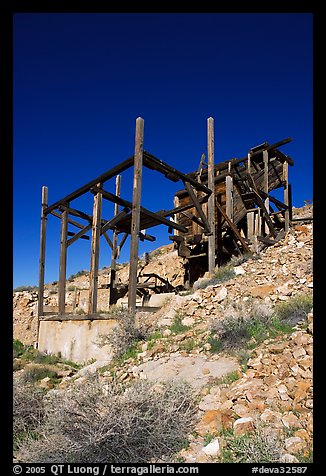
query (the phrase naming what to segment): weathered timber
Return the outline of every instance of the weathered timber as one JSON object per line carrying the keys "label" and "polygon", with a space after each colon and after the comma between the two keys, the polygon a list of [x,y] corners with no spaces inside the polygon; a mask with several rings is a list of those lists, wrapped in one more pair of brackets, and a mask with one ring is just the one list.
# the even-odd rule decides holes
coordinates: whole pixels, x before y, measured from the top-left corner
{"label": "weathered timber", "polygon": [[110,220],[105,223],[101,228],[101,234],[103,234],[109,229],[114,229],[117,224],[130,213],[130,208],[128,207],[129,208],[125,208],[119,212],[119,213]]}
{"label": "weathered timber", "polygon": [[107,233],[108,232],[104,232],[103,235],[106,240],[108,244],[112,251],[113,247],[113,244],[110,238]]}
{"label": "weathered timber", "polygon": [[[40,236],[40,245],[39,268],[39,273],[38,296],[38,316],[41,316],[43,314],[44,300],[44,287],[45,265],[46,237],[46,233],[47,217],[44,211],[46,209],[48,202],[48,189],[45,185],[42,188],[41,219]],[[38,319],[38,327],[39,325],[39,317]]]}
{"label": "weathered timber", "polygon": [[64,204],[78,198],[85,193],[91,190],[92,187],[99,183],[103,183],[129,168],[133,165],[133,157],[131,157],[110,169],[106,172],[76,190],[65,197],[59,200],[45,209],[45,213],[47,214],[56,209],[62,204]]}
{"label": "weathered timber", "polygon": [[59,272],[58,295],[58,300],[59,314],[61,315],[65,314],[65,303],[66,281],[66,275],[67,253],[67,245],[68,211],[64,210],[61,216],[61,226],[60,249],[60,261]]}
{"label": "weathered timber", "polygon": [[[209,232],[208,241],[208,271],[212,276],[214,271],[215,265],[215,257],[216,253],[215,244],[216,237],[215,236],[215,205],[214,182],[214,177],[215,173],[214,168],[214,120],[211,116],[207,121],[207,138],[208,160],[208,187],[212,192],[208,199],[208,224],[203,220],[202,216],[206,217],[204,212],[200,213],[196,205],[196,208],[204,224],[205,230]],[[199,203],[200,211],[202,209]]]}
{"label": "weathered timber", "polygon": [[[100,241],[101,220],[102,206],[102,197],[101,193],[97,193],[94,197],[93,212],[92,232],[91,255],[90,271],[89,284],[89,290],[88,313],[91,314],[96,313],[97,311],[98,276],[99,261]],[[100,183],[97,187],[101,187]]]}
{"label": "weathered timber", "polygon": [[[118,204],[124,206],[127,213],[123,213],[123,210],[115,217],[106,223],[102,228],[102,232],[114,227],[120,220],[126,217],[132,208],[132,202],[128,201],[108,192],[103,190],[102,193],[103,198],[107,199],[110,201]],[[183,227],[165,218],[167,216],[174,214],[174,210],[167,212],[163,211],[153,212],[149,210],[142,206],[140,206],[140,210],[141,214],[153,219],[154,223],[150,226],[155,226],[159,224],[164,224],[168,226],[176,229],[182,232],[188,231]],[[93,191],[96,192],[98,188],[92,187]],[[187,208],[190,208],[194,205],[192,205]]]}
{"label": "weathered timber", "polygon": [[204,225],[206,234],[210,234],[211,230],[210,225],[202,209],[201,205],[194,192],[191,186],[188,182],[184,182],[185,186],[192,201]]}
{"label": "weathered timber", "polygon": [[174,181],[176,182],[180,180],[184,182],[190,183],[196,190],[206,192],[209,196],[211,192],[209,188],[192,178],[189,174],[185,174],[167,164],[145,151],[144,150],[143,159],[144,164],[148,169],[153,169],[162,173],[166,176],[170,175],[175,177]]}
{"label": "weathered timber", "polygon": [[92,224],[88,224],[77,233],[73,233],[67,232],[68,236],[72,236],[72,238],[67,241],[67,247],[68,247],[80,238],[83,239],[89,240],[89,236],[85,235],[84,234],[92,228]]}
{"label": "weathered timber", "polygon": [[128,297],[128,309],[133,315],[136,310],[137,280],[138,252],[138,243],[140,228],[140,209],[142,181],[143,152],[144,132],[144,120],[139,116],[136,121],[135,147],[134,160],[134,174],[133,189],[132,210],[131,233],[130,256],[129,278]]}
{"label": "weathered timber", "polygon": [[[117,257],[118,237],[118,233],[115,228],[113,232],[112,249],[112,253],[110,269],[110,287],[109,304],[111,305],[116,302],[115,288],[116,276],[116,261]],[[121,189],[121,175],[117,175],[116,180],[116,184],[115,193],[117,197],[120,197]],[[119,212],[119,204],[115,202],[114,207],[114,216],[117,216]]]}
{"label": "weathered timber", "polygon": [[[283,180],[285,185],[284,186],[284,202],[288,207],[289,205],[289,191],[288,172],[288,163],[284,161],[283,166]],[[289,229],[289,220],[290,222],[289,213],[289,209],[286,209],[285,214],[285,232],[287,233]]]}
{"label": "weathered timber", "polygon": [[216,207],[217,207],[219,211],[227,222],[230,228],[234,234],[241,243],[244,250],[249,252],[250,251],[248,246],[244,239],[241,235],[239,231],[232,221],[229,218],[224,211],[221,205],[217,202],[216,203]]}

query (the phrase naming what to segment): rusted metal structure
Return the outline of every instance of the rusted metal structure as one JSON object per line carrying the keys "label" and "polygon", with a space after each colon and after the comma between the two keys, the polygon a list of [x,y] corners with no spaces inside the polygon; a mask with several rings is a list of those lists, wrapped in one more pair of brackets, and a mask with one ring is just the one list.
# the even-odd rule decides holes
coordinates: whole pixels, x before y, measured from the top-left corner
{"label": "rusted metal structure", "polygon": [[[65,300],[66,292],[66,268],[68,248],[79,239],[91,240],[90,278],[88,312],[89,318],[96,318],[100,243],[102,236],[110,247],[112,252],[110,283],[110,304],[114,304],[119,296],[119,290],[116,283],[116,261],[127,238],[131,235],[130,254],[129,283],[122,291],[128,293],[128,307],[131,312],[135,311],[137,294],[143,296],[147,294],[146,288],[156,291],[171,291],[171,285],[156,275],[155,288],[147,281],[139,283],[138,256],[138,240],[154,241],[155,237],[143,231],[162,224],[167,227],[179,255],[187,259],[185,282],[191,283],[207,271],[211,272],[232,254],[258,250],[260,246],[267,246],[280,240],[288,230],[291,217],[291,189],[288,179],[288,166],[293,164],[293,160],[278,149],[292,139],[287,139],[271,145],[266,142],[251,149],[245,158],[214,164],[214,122],[212,117],[207,120],[207,164],[203,153],[197,172],[186,174],[169,165],[143,149],[144,133],[144,120],[137,117],[134,155],[52,204],[48,205],[48,188],[43,186],[42,194],[41,233],[40,245],[38,318],[44,317],[44,282],[47,218],[51,215],[60,219],[61,223],[58,298],[59,317],[66,314]],[[142,172],[143,167],[159,172],[175,183],[181,182],[182,188],[174,195],[174,207],[168,210],[153,211],[141,206]],[[134,170],[133,196],[132,203],[121,196],[121,174],[132,166]],[[93,194],[93,214],[90,215],[72,205],[75,200],[87,193]],[[114,203],[113,217],[103,217],[103,200]],[[284,203],[273,197],[271,192],[282,186],[284,190]],[[115,195],[105,189],[106,182],[115,179]],[[107,233],[112,230],[112,237]]]}

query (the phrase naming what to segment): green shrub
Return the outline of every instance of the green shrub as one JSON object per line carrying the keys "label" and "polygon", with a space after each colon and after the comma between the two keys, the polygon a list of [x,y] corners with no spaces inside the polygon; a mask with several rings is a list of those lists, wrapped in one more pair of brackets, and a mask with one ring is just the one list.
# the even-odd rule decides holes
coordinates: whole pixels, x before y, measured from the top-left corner
{"label": "green shrub", "polygon": [[313,306],[313,297],[309,295],[296,295],[288,300],[277,305],[275,309],[275,315],[279,320],[284,322],[292,326],[296,325],[300,321],[306,319],[307,315],[311,310]]}
{"label": "green shrub", "polygon": [[23,385],[14,379],[13,394],[13,436],[14,450],[18,449],[21,444],[27,439],[36,438],[40,426],[44,418],[44,411],[43,392],[33,386],[27,385]]}
{"label": "green shrub", "polygon": [[38,287],[36,286],[22,285],[13,289],[13,292],[21,292],[25,291],[30,292],[36,292],[38,291]]}
{"label": "green shrub", "polygon": [[184,317],[182,314],[178,313],[176,313],[172,324],[170,327],[171,332],[174,334],[182,333],[188,331],[190,327],[183,324],[182,325],[182,321]]}
{"label": "green shrub", "polygon": [[30,366],[25,368],[21,378],[23,383],[34,383],[47,377],[48,377],[53,381],[51,382],[56,382],[58,378],[58,377],[57,373],[53,370],[45,366],[41,366],[37,365],[38,366]]}
{"label": "green shrub", "polygon": [[25,345],[20,341],[16,339],[14,339],[13,342],[13,356],[14,358],[19,357],[24,353],[25,349]]}
{"label": "green shrub", "polygon": [[234,435],[233,430],[224,431],[223,437],[226,444],[226,446],[221,449],[221,463],[274,463],[279,461],[281,454],[281,449],[280,442],[277,437],[270,433],[269,428],[262,427],[258,427],[254,432],[239,436]]}
{"label": "green shrub", "polygon": [[68,277],[67,281],[72,281],[77,278],[81,276],[86,276],[90,273],[86,270],[79,270],[81,271],[76,272],[78,273],[72,274]]}
{"label": "green shrub", "polygon": [[136,326],[134,316],[127,311],[116,308],[114,311],[114,317],[120,322],[117,326],[111,330],[110,334],[99,336],[98,345],[102,346],[109,344],[113,351],[115,358],[122,362],[121,359],[125,359],[136,356],[136,351],[137,345],[139,341],[146,340],[147,334],[145,329],[141,326]]}
{"label": "green shrub", "polygon": [[195,411],[191,389],[187,384],[175,383],[158,384],[140,381],[127,387],[116,384],[109,385],[105,393],[97,378],[90,379],[82,386],[71,386],[66,391],[53,395],[48,394],[46,401],[46,420],[42,426],[42,433],[44,437],[35,441],[29,441],[20,451],[21,462],[82,463],[99,463],[109,461],[113,463],[144,463],[169,457],[184,447],[186,435],[190,432]]}

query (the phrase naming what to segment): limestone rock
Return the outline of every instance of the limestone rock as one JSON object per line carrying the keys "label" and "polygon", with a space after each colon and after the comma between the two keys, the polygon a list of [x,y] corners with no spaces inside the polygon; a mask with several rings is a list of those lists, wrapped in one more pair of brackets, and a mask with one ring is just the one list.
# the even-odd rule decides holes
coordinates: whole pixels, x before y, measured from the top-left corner
{"label": "limestone rock", "polygon": [[215,456],[219,454],[220,450],[220,446],[218,438],[216,438],[203,448],[203,452],[208,455],[211,456]]}
{"label": "limestone rock", "polygon": [[254,421],[252,417],[247,417],[243,418],[240,418],[235,421],[233,425],[234,430],[234,434],[238,436],[238,435],[242,435],[254,429]]}

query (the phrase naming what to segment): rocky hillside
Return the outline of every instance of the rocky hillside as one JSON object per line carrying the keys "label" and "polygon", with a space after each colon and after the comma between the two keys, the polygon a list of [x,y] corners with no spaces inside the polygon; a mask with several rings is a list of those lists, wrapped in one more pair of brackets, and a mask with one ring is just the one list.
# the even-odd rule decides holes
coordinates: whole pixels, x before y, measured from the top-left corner
{"label": "rocky hillside", "polygon": [[[298,222],[281,242],[264,250],[257,256],[245,256],[234,259],[226,266],[216,270],[215,277],[198,279],[193,289],[173,297],[156,313],[138,313],[136,321],[138,332],[128,329],[120,339],[120,350],[115,360],[101,367],[94,362],[77,371],[60,374],[56,383],[47,377],[39,380],[38,385],[59,396],[72,389],[85,386],[96,375],[104,392],[109,393],[112,386],[118,384],[127,389],[144,381],[158,386],[155,391],[160,393],[160,386],[172,380],[187,383],[195,403],[191,429],[183,436],[187,444],[169,454],[156,454],[152,461],[187,462],[306,462],[312,460],[313,408],[312,354],[313,332],[313,228],[311,223]],[[174,257],[172,249],[168,247],[156,255],[167,274],[172,272],[163,261]],[[307,216],[311,211],[311,205],[304,209],[294,210],[294,216]],[[15,373],[17,379],[24,375],[25,369],[20,366]],[[26,306],[33,311],[33,299],[25,297]]]}

